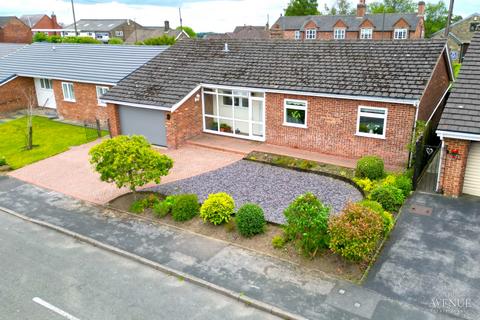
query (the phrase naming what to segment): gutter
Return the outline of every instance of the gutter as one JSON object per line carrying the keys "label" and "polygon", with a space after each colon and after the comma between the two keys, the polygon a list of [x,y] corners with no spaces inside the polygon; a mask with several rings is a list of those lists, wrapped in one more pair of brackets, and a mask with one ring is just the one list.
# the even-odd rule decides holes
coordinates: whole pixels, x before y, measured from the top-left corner
{"label": "gutter", "polygon": [[476,134],[466,133],[451,131],[437,130],[436,132],[437,134],[440,138],[442,140],[445,138],[474,141],[480,141],[480,134]]}

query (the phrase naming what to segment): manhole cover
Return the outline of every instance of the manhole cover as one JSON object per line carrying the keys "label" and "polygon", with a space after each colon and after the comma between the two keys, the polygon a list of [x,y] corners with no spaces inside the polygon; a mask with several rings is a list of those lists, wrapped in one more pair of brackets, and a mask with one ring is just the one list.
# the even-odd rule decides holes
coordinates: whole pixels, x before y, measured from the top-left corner
{"label": "manhole cover", "polygon": [[417,204],[412,204],[409,210],[411,213],[419,215],[427,216],[431,216],[432,212],[432,208]]}

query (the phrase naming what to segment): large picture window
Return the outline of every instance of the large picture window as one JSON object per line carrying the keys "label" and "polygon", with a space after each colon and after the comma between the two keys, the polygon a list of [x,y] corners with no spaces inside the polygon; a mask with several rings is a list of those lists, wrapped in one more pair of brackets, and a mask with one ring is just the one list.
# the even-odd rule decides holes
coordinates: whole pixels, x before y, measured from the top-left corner
{"label": "large picture window", "polygon": [[385,138],[386,131],[387,109],[383,108],[379,108],[371,107],[360,106],[358,110],[357,129],[357,135],[378,138]]}
{"label": "large picture window", "polygon": [[284,125],[303,128],[307,128],[307,101],[302,100],[284,99]]}

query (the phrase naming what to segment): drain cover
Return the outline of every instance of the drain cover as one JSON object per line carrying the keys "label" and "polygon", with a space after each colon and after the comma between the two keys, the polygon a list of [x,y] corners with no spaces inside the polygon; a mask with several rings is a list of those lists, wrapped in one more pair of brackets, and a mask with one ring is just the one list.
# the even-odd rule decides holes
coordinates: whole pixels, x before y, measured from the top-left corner
{"label": "drain cover", "polygon": [[411,213],[419,215],[427,216],[431,216],[432,212],[432,208],[417,204],[412,204],[409,210]]}

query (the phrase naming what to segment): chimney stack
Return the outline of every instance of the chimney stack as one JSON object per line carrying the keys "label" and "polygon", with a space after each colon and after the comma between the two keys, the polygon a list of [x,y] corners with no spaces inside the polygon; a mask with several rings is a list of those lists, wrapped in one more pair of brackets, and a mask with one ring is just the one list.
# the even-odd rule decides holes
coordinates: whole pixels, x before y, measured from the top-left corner
{"label": "chimney stack", "polygon": [[359,0],[359,3],[357,5],[357,17],[364,17],[366,13],[366,7],[365,0]]}
{"label": "chimney stack", "polygon": [[418,2],[418,16],[424,16],[425,12],[425,2],[423,0]]}
{"label": "chimney stack", "polygon": [[164,25],[165,32],[169,31],[170,29],[169,21],[167,20],[165,20]]}
{"label": "chimney stack", "polygon": [[52,24],[53,26],[51,27],[56,28],[57,24],[58,24],[57,22],[57,18],[54,12],[52,12],[51,17]]}

